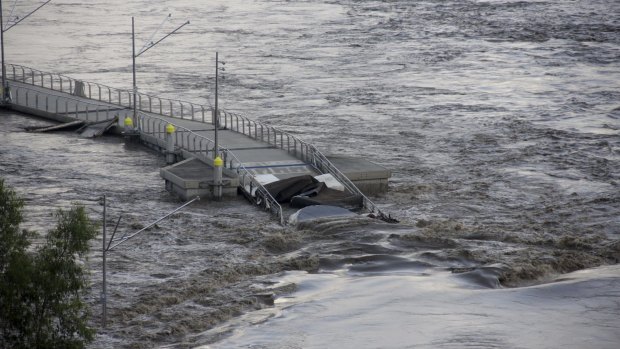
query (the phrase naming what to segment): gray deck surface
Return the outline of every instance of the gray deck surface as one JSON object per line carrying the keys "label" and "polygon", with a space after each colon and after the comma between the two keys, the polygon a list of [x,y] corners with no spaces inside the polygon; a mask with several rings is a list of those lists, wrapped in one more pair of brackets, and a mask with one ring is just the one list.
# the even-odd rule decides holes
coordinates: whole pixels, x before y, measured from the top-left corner
{"label": "gray deck surface", "polygon": [[[56,91],[41,87],[10,81],[13,99],[13,103],[33,109],[45,110],[49,113],[65,117],[90,121],[102,121],[118,116],[118,125],[122,128],[124,117],[133,115],[133,111],[128,108],[123,108],[116,105]],[[220,130],[218,132],[218,138],[220,146],[229,149],[243,164],[249,170],[255,174],[273,174],[280,178],[285,178],[295,175],[306,174],[317,175],[316,171],[310,166],[286,151],[272,146],[266,142],[250,138],[242,134],[228,130]],[[151,116],[190,130],[197,134],[213,140],[215,136],[214,125],[200,121],[174,118],[146,112],[141,112]],[[187,150],[192,151],[193,144],[187,144]],[[166,135],[162,133],[158,136],[162,141]],[[41,94],[35,99],[35,92]],[[27,98],[25,89],[29,90]],[[90,117],[86,117],[88,110]]]}
{"label": "gray deck surface", "polygon": [[[93,122],[108,120],[118,115],[118,125],[122,130],[125,117],[134,115],[132,110],[121,106],[27,84],[10,81],[14,109],[66,122],[78,119]],[[306,174],[319,175],[314,167],[298,158],[294,154],[275,147],[266,142],[226,129],[219,129],[218,134],[219,145],[229,150],[253,176],[272,175],[280,179]],[[167,117],[155,113],[141,112],[149,117],[163,120],[156,125],[154,130],[147,130],[142,136],[143,140],[162,148],[166,147],[164,126],[169,122],[177,126],[176,138],[177,146],[181,145],[185,151],[192,153],[204,152],[205,146],[213,147],[213,143],[197,137],[185,138],[190,133],[182,132],[183,128],[190,130],[194,133],[213,141],[215,137],[214,126],[211,122],[210,110],[201,109],[196,120]],[[329,156],[330,162],[365,192],[373,194],[386,191],[391,173],[384,167],[363,159],[337,156]],[[201,170],[188,170],[170,174],[176,177],[182,177],[190,181],[207,174]],[[270,135],[264,134],[265,139]]]}

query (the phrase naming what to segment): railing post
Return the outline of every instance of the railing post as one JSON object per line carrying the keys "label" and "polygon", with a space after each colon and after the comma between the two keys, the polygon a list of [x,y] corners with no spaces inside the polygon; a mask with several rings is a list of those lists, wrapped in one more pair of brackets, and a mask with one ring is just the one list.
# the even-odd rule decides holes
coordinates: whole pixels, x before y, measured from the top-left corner
{"label": "railing post", "polygon": [[53,91],[54,89],[54,81],[53,74],[50,74],[50,87]]}
{"label": "railing post", "polygon": [[194,120],[194,104],[192,103],[190,104],[191,108],[191,115],[192,115],[191,119]]}
{"label": "railing post", "polygon": [[42,72],[40,72],[41,80],[41,87],[45,87],[44,84],[44,73]]}
{"label": "railing post", "polygon": [[35,109],[38,109],[38,105],[39,95],[38,93],[35,93]]}
{"label": "railing post", "polygon": [[301,160],[305,162],[304,151],[304,144],[302,143],[300,143],[300,154]]}
{"label": "railing post", "polygon": [[181,119],[185,118],[184,117],[184,112],[183,103],[181,102],[179,102],[180,105],[180,109]]}
{"label": "railing post", "polygon": [[162,102],[161,98],[158,98],[159,102],[159,106],[160,112],[159,110],[159,115],[163,115],[163,111]]}
{"label": "railing post", "polygon": [[98,84],[97,87],[98,85],[98,100],[101,101],[102,99],[101,94],[102,96],[101,89],[101,85]]}
{"label": "railing post", "polygon": [[88,83],[88,89],[89,97],[87,98],[92,99],[92,96],[91,85],[92,84]]}
{"label": "railing post", "polygon": [[45,104],[45,111],[48,112],[49,108],[49,97],[50,96],[46,95]]}
{"label": "railing post", "polygon": [[108,102],[112,104],[112,95],[111,90],[108,86]]}
{"label": "railing post", "polygon": [[205,123],[205,111],[204,106],[201,105],[201,106],[202,122]]}
{"label": "railing post", "polygon": [[152,113],[152,98],[149,94],[148,98],[149,104],[149,112]]}

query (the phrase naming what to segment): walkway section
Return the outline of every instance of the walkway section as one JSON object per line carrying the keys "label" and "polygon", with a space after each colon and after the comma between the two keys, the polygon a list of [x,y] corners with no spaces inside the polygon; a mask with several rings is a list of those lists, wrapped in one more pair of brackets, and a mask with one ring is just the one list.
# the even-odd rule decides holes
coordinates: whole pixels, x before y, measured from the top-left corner
{"label": "walkway section", "polygon": [[[143,142],[164,152],[167,148],[167,136],[173,138],[176,156],[184,159],[195,158],[207,165],[212,165],[215,152],[215,127],[213,111],[210,107],[177,100],[171,100],[137,93],[136,104],[139,111],[134,119],[132,93],[103,85],[76,80],[62,75],[47,73],[16,65],[8,65],[7,70],[12,100],[10,106],[16,110],[64,122],[78,119],[94,123],[118,118],[118,129],[122,130],[124,120],[128,117],[134,120],[137,133]],[[380,217],[384,214],[326,157],[315,147],[284,131],[237,114],[220,111],[218,133],[219,152],[223,157],[226,175],[232,177],[237,176],[239,188],[250,194],[254,194],[258,202],[282,219],[282,209],[265,188],[261,179],[267,177],[281,179],[308,174],[312,176],[329,173],[352,195],[361,195],[364,208]],[[368,188],[378,188],[387,187],[387,178],[391,175],[386,169],[367,161],[339,158],[333,160],[348,168],[351,176],[366,182]],[[170,136],[165,132],[168,124],[175,125],[175,132]]]}

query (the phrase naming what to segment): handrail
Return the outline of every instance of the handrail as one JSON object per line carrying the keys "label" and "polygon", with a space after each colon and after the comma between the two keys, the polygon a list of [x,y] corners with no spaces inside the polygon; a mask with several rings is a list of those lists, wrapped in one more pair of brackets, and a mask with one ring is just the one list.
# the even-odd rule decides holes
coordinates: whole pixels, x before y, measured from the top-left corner
{"label": "handrail", "polygon": [[[239,114],[220,110],[219,126],[264,142],[286,151],[305,162],[309,162],[318,171],[322,173],[330,173],[344,185],[346,190],[363,198],[363,207],[373,213],[384,216],[374,203],[369,199],[314,146],[289,133]],[[43,72],[38,70],[15,64],[5,63],[12,68],[6,71],[12,73],[12,80],[65,92],[65,86],[69,85],[69,94],[78,94],[83,97],[129,108],[132,108],[132,91],[117,89],[105,85],[77,80],[63,75]],[[170,117],[204,122],[215,123],[214,120],[208,120],[207,112],[212,112],[212,108],[207,106],[179,100],[167,99],[145,94],[137,93],[138,110]],[[200,111],[200,118],[196,120],[196,111]],[[189,109],[191,118],[186,116],[185,111]],[[54,86],[55,78],[57,82],[58,90]],[[127,96],[126,103],[123,96]],[[16,73],[20,71],[20,76]]]}
{"label": "handrail", "polygon": [[[227,168],[236,172],[241,182],[241,186],[245,191],[247,186],[251,195],[254,188],[259,193],[264,200],[265,207],[267,208],[280,219],[280,223],[284,225],[284,220],[282,207],[277,201],[261,183],[257,181],[251,173],[236,156],[232,151],[224,147],[218,146],[219,151],[223,156]],[[187,151],[204,161],[211,161],[214,159],[208,157],[210,151],[214,155],[214,141],[204,136],[200,135],[185,127],[172,123],[175,127],[175,146]],[[161,140],[165,132],[165,128],[169,121],[142,113],[138,113],[138,123],[141,133],[148,134]]]}
{"label": "handrail", "polygon": [[[7,79],[19,82],[79,96],[128,108],[133,108],[133,91],[115,88],[98,83],[83,81],[60,74],[46,72],[16,64],[6,63]],[[201,105],[181,100],[169,99],[141,93],[137,93],[136,97],[137,109],[146,112],[177,118],[205,122],[210,121],[212,109],[210,106]]]}
{"label": "handrail", "polygon": [[321,159],[321,164],[327,167],[322,172],[328,172],[333,176],[341,183],[351,192],[362,197],[363,201],[363,205],[366,209],[372,213],[376,213],[380,217],[386,217],[384,213],[365,195],[361,191],[357,186],[334,165],[328,160],[326,156],[319,151],[316,147],[312,145],[311,148],[315,156]]}
{"label": "handrail", "polygon": [[[363,203],[363,207],[372,213],[376,213],[380,217],[386,217],[384,213],[365,195],[359,189],[359,188],[334,165],[330,162],[328,158],[313,145],[305,142],[293,135],[279,129],[248,118],[242,115],[221,111],[220,118],[220,125],[230,130],[258,140],[265,141],[269,144],[287,151],[309,163],[320,173],[328,173],[335,177],[345,188],[350,193],[362,197]],[[222,113],[224,117],[223,126],[221,115]],[[291,140],[294,146],[291,149]],[[286,136],[286,143],[283,141]]]}
{"label": "handrail", "polygon": [[[92,113],[94,113],[94,122],[102,121],[99,114],[105,114],[104,120],[110,120],[110,108],[101,104],[87,102],[73,97],[62,97],[65,102],[59,103],[59,98],[53,98],[54,103],[50,103],[50,94],[44,93],[40,91],[26,87],[20,86],[13,86],[14,95],[12,103],[18,105],[60,115],[62,114],[71,115],[77,119],[81,119],[80,114],[85,114],[85,121],[90,122]],[[24,103],[20,103],[20,97],[24,93]],[[32,105],[31,98],[35,98]],[[112,112],[112,116],[117,115]]]}

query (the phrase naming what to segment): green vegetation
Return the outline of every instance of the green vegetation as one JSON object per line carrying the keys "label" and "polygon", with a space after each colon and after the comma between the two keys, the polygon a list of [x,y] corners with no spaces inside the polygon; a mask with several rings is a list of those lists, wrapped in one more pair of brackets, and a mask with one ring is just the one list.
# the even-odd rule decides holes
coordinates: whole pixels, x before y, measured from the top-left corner
{"label": "green vegetation", "polygon": [[94,330],[87,326],[87,308],[82,299],[87,283],[85,271],[77,261],[78,257],[84,257],[89,249],[88,241],[96,236],[96,230],[82,206],[75,205],[68,211],[58,210],[55,215],[57,222],[56,227],[48,232],[45,243],[37,249],[30,249],[30,242],[37,234],[21,229],[23,201],[12,189],[5,186],[4,180],[0,179],[0,348],[82,348],[94,338]]}

